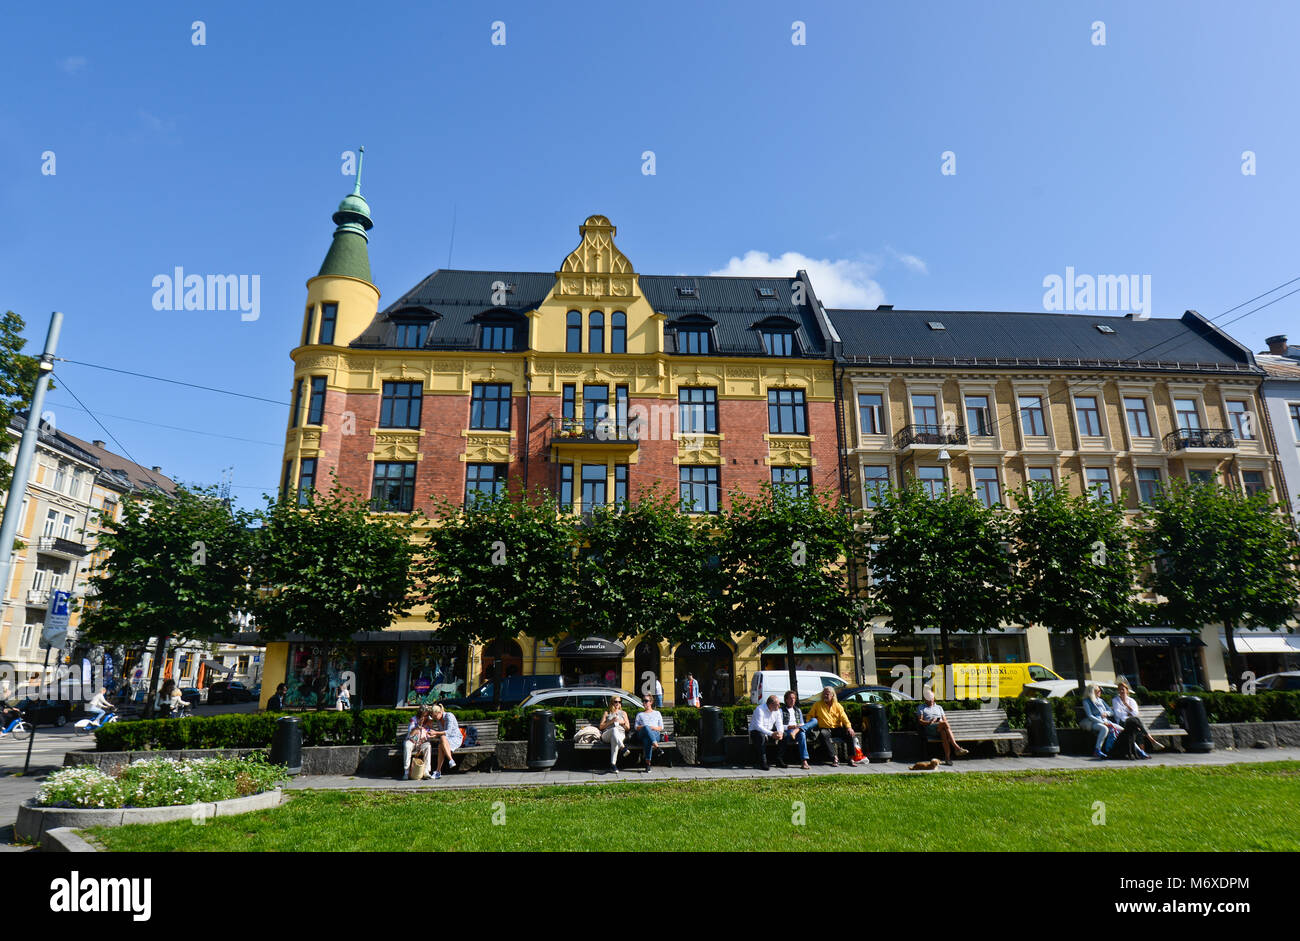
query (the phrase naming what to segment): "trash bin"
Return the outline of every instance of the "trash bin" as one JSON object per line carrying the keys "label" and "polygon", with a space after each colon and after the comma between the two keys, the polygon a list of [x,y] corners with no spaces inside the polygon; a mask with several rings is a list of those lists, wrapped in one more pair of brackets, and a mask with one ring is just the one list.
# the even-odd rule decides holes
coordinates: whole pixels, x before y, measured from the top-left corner
{"label": "trash bin", "polygon": [[296,717],[286,716],[278,719],[273,735],[270,752],[270,763],[286,765],[287,774],[296,775],[302,772],[302,731],[299,721]]}
{"label": "trash bin", "polygon": [[708,705],[700,709],[699,749],[700,763],[707,765],[717,765],[724,762],[725,758],[724,725],[721,710],[718,706]]}
{"label": "trash bin", "polygon": [[1050,699],[1030,699],[1026,701],[1026,722],[1029,748],[1033,756],[1054,756],[1060,753],[1059,742],[1055,726],[1053,705]]}
{"label": "trash bin", "polygon": [[546,710],[539,710],[531,713],[529,732],[528,755],[528,765],[530,769],[548,769],[554,767],[557,761],[557,751],[554,716],[553,712]]}
{"label": "trash bin", "polygon": [[[864,752],[870,761],[877,762],[890,761],[892,757],[892,739],[888,724],[888,717],[884,705],[880,703],[868,703],[863,705],[862,711],[865,725],[863,740]],[[848,755],[850,762],[854,756]]]}
{"label": "trash bin", "polygon": [[1204,703],[1198,696],[1184,696],[1177,699],[1176,712],[1180,725],[1188,732],[1183,745],[1188,752],[1207,753],[1214,749],[1213,738]]}

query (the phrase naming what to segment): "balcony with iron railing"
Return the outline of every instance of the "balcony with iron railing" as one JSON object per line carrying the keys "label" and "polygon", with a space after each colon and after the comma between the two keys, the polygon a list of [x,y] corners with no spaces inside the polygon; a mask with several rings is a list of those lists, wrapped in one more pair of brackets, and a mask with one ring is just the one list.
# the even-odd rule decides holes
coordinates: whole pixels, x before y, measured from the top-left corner
{"label": "balcony with iron railing", "polygon": [[1166,450],[1172,452],[1188,450],[1213,451],[1233,451],[1237,449],[1237,443],[1234,435],[1230,429],[1179,429],[1166,435],[1163,440]]}
{"label": "balcony with iron railing", "polygon": [[62,537],[48,536],[43,536],[38,541],[37,547],[39,552],[64,558],[77,559],[83,558],[91,550],[84,543]]}
{"label": "balcony with iron railing", "polygon": [[607,416],[599,413],[597,417],[551,418],[551,424],[549,444],[553,446],[578,445],[587,446],[620,446],[630,449],[636,448],[639,442],[637,424],[633,422],[619,421],[612,415]]}
{"label": "balcony with iron railing", "polygon": [[968,436],[964,427],[959,425],[913,424],[905,427],[895,435],[895,446],[899,451],[914,450],[934,450],[954,448],[965,449],[968,445]]}

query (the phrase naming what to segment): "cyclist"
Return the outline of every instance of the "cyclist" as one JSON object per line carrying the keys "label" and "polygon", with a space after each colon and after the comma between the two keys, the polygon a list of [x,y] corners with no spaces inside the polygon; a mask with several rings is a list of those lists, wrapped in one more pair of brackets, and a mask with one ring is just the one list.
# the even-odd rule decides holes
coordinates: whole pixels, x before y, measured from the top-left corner
{"label": "cyclist", "polygon": [[92,725],[98,725],[108,713],[115,710],[115,706],[107,699],[108,689],[105,685],[100,690],[87,706],[87,709],[96,710],[96,713],[92,719]]}

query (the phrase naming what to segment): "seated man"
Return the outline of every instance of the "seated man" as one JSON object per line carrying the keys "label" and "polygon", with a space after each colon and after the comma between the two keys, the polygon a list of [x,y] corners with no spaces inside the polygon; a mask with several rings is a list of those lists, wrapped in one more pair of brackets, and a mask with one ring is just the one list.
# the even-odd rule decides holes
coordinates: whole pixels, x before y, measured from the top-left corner
{"label": "seated man", "polygon": [[809,710],[809,719],[816,722],[816,732],[817,740],[829,753],[833,765],[840,764],[833,739],[840,739],[846,742],[850,764],[855,765],[866,759],[861,757],[861,750],[858,739],[843,706],[838,703],[836,692],[833,687],[827,686],[823,688],[821,697]]}
{"label": "seated man", "polygon": [[651,770],[651,761],[654,749],[663,736],[664,728],[662,715],[656,708],[656,699],[653,694],[645,697],[644,710],[637,715],[635,721],[634,738],[640,741],[643,746],[643,757],[646,774]]}
{"label": "seated man", "polygon": [[925,734],[932,737],[936,732],[943,749],[945,765],[952,765],[952,755],[965,756],[969,752],[958,745],[947,721],[942,707],[936,703],[933,689],[927,686],[924,690],[924,703],[918,710],[918,720]]}
{"label": "seated man", "polygon": [[806,724],[801,710],[797,704],[797,694],[791,690],[785,694],[784,703],[781,709],[781,721],[783,730],[782,747],[778,749],[778,763],[782,768],[787,767],[783,752],[786,744],[792,741],[798,744],[801,761],[801,769],[810,770],[806,737],[806,729],[816,727],[817,719]]}
{"label": "seated man", "polygon": [[427,707],[422,707],[410,721],[403,744],[403,769],[398,779],[409,779],[413,753],[418,752],[423,760],[426,770],[431,763],[431,747],[429,729],[431,721]]}
{"label": "seated man", "polygon": [[779,702],[775,696],[771,694],[764,703],[760,703],[754,710],[749,721],[749,736],[751,745],[755,751],[755,767],[760,770],[769,770],[766,748],[769,738],[779,745],[782,739],[783,731],[779,706]]}

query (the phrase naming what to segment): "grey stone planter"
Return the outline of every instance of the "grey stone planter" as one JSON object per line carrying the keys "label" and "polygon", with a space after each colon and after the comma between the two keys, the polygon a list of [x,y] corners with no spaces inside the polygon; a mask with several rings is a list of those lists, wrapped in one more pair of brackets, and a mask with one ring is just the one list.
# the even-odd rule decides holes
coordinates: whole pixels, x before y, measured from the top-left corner
{"label": "grey stone planter", "polygon": [[20,805],[14,833],[19,840],[43,843],[45,832],[58,828],[66,827],[81,829],[98,826],[116,826],[140,823],[155,823],[229,816],[276,807],[281,803],[282,791],[278,788],[271,791],[223,801],[153,808],[93,809],[38,807],[32,798]]}

